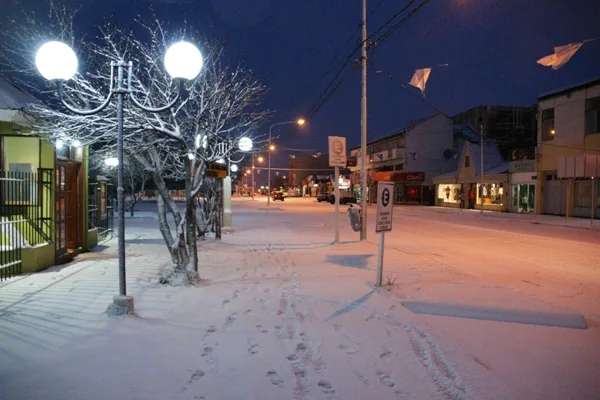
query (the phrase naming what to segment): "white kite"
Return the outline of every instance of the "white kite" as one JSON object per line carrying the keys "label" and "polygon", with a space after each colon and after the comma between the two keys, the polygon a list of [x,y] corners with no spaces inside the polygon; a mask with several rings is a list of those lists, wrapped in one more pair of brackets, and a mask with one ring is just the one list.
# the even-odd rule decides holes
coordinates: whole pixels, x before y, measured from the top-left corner
{"label": "white kite", "polygon": [[431,68],[426,68],[422,69],[417,69],[414,74],[409,84],[420,89],[423,95],[425,95],[425,87],[431,71]]}
{"label": "white kite", "polygon": [[567,45],[555,47],[555,52],[538,60],[537,59],[537,63],[542,65],[551,67],[555,70],[557,70],[566,64],[579,49],[584,43],[572,43]]}

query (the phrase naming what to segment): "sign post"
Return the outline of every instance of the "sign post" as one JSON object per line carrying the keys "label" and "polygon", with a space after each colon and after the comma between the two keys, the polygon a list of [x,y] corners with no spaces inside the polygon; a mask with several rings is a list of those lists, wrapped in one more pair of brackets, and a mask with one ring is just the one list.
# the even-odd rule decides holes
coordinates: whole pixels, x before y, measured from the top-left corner
{"label": "sign post", "polygon": [[335,167],[334,180],[334,198],[335,202],[334,231],[334,243],[339,243],[339,167],[345,168],[347,163],[346,148],[346,137],[329,136],[329,167]]}
{"label": "sign post", "polygon": [[377,195],[378,197],[376,213],[376,233],[379,233],[378,256],[377,271],[376,286],[380,287],[382,283],[383,267],[384,249],[385,233],[392,231],[393,221],[393,208],[392,195],[394,188],[394,184],[389,182],[378,182],[378,186]]}

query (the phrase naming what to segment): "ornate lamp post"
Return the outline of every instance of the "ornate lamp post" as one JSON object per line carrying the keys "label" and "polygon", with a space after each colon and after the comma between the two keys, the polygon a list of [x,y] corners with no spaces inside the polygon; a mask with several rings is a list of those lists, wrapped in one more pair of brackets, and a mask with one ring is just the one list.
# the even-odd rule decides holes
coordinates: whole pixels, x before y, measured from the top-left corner
{"label": "ornate lamp post", "polygon": [[[189,80],[195,78],[200,72],[203,62],[201,53],[193,44],[186,42],[179,42],[172,45],[166,52],[164,62],[165,68],[170,76],[177,80],[178,89],[175,98],[167,105],[157,108],[152,108],[145,106],[134,97],[131,87],[132,71],[133,63],[122,60],[110,63],[110,88],[107,97],[97,108],[89,110],[78,109],[68,104],[63,95],[63,83],[74,76],[78,67],[77,57],[72,49],[62,42],[50,41],[41,46],[36,55],[35,61],[38,70],[43,77],[57,83],[60,101],[70,111],[76,114],[86,116],[98,113],[108,106],[112,97],[116,94],[117,106],[117,118],[118,140],[117,144],[118,186],[117,192],[118,198],[118,248],[119,270],[119,295],[114,297],[115,304],[126,308],[128,312],[133,312],[133,297],[127,296],[126,287],[125,245],[124,186],[124,168],[123,155],[124,137],[123,133],[124,115],[124,101],[127,94],[135,106],[149,113],[156,113],[165,111],[171,108],[179,99],[183,79]],[[116,70],[116,88],[115,85],[115,68]],[[125,73],[128,74],[125,82]]]}

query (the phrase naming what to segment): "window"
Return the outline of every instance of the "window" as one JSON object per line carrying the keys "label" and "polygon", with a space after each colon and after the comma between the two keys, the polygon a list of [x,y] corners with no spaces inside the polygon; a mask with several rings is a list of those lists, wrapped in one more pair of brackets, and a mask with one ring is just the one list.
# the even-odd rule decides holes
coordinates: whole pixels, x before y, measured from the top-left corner
{"label": "window", "polygon": [[549,141],[554,139],[555,132],[554,125],[554,108],[550,108],[548,109],[542,110],[541,117],[542,120],[541,125],[541,141]]}
{"label": "window", "polygon": [[593,181],[589,180],[584,181],[574,181],[574,207],[579,207],[590,208],[592,204],[592,187]]}
{"label": "window", "polygon": [[596,97],[594,98],[590,98],[586,100],[585,107],[586,107],[585,111],[586,129],[585,134],[591,134],[600,133],[600,97]]}
{"label": "window", "polygon": [[465,168],[471,167],[470,166],[470,156],[465,156],[464,160],[464,164]]}

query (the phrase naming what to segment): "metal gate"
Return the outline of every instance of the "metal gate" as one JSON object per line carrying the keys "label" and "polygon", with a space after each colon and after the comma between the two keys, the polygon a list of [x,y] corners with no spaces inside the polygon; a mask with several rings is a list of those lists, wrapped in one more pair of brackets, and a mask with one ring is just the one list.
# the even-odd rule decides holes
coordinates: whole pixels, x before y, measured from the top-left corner
{"label": "metal gate", "polygon": [[50,203],[52,187],[53,169],[38,169],[38,173],[7,171],[0,171],[0,281],[18,275],[22,272],[22,248],[31,248],[43,244],[52,242],[53,232],[51,213],[53,205]]}
{"label": "metal gate", "polygon": [[557,179],[557,174],[550,173],[545,175],[543,187],[543,214],[560,215],[566,215],[566,211],[567,207],[566,202],[568,187],[568,180]]}
{"label": "metal gate", "polygon": [[113,194],[113,185],[108,181],[100,180],[97,182],[89,184],[88,193],[88,209],[89,229],[97,228],[98,243],[111,239],[113,236],[114,211],[113,204],[114,195]]}

